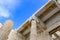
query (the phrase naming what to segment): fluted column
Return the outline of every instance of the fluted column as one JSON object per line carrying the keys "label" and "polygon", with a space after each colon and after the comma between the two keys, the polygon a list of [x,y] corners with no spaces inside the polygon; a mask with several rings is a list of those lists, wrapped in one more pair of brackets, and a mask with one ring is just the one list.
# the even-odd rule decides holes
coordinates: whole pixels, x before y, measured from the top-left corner
{"label": "fluted column", "polygon": [[31,23],[31,31],[30,36],[30,40],[37,40],[37,25],[35,20],[32,20]]}

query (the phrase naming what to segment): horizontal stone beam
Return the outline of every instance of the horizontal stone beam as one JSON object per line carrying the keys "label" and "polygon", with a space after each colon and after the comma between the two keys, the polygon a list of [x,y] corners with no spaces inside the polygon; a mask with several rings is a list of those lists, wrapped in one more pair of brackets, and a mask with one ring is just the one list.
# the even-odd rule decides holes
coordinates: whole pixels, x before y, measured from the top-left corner
{"label": "horizontal stone beam", "polygon": [[24,29],[30,25],[30,21],[29,20],[27,21],[22,25],[21,26],[18,30],[18,32],[20,32],[24,30]]}
{"label": "horizontal stone beam", "polygon": [[30,31],[30,27],[29,27],[25,30],[24,30],[22,34],[25,35],[29,33]]}
{"label": "horizontal stone beam", "polygon": [[54,2],[50,0],[46,3],[46,4],[35,13],[37,17],[41,17],[39,16],[45,13],[42,13],[47,10]]}
{"label": "horizontal stone beam", "polygon": [[43,21],[45,21],[52,16],[57,12],[59,11],[59,8],[57,7],[52,11],[47,14],[47,15],[40,19]]}
{"label": "horizontal stone beam", "polygon": [[[52,31],[53,29],[55,29],[55,31],[58,31],[55,28],[59,27],[60,26],[60,21],[57,22],[51,25],[53,25],[47,28],[47,30],[45,31],[49,32]],[[53,31],[54,32],[54,31]],[[51,32],[52,33],[52,32]]]}

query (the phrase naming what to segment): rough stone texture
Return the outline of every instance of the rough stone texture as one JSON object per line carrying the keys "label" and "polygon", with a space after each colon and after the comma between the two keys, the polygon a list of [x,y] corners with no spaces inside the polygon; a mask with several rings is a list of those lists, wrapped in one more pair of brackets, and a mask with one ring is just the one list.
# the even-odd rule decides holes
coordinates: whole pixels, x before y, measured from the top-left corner
{"label": "rough stone texture", "polygon": [[[4,26],[0,28],[0,33],[1,31],[0,36],[0,40],[6,40],[6,39],[9,40],[53,40],[52,34],[57,33],[55,32],[60,31],[60,6],[57,2],[57,0],[51,1],[53,0],[49,0],[47,3],[47,5],[46,3],[44,7],[41,8],[43,9],[39,9],[36,13],[37,14],[35,14],[29,19],[17,30],[15,30],[11,31],[11,33],[10,31],[12,26],[12,25],[8,20],[8,23],[6,23],[3,25]],[[54,35],[56,36],[56,40],[60,40],[60,36],[58,39],[58,35]],[[10,33],[10,35],[9,33],[9,31]],[[8,37],[8,33],[9,35]],[[9,23],[11,24],[8,24]],[[44,29],[45,28],[47,29]],[[9,39],[7,39],[7,38],[8,38]]]}
{"label": "rough stone texture", "polygon": [[11,20],[7,20],[4,24],[3,27],[0,28],[0,40],[7,40],[8,36],[13,25],[13,22]]}
{"label": "rough stone texture", "polygon": [[30,40],[37,40],[37,25],[35,20],[32,20],[31,25],[31,31],[30,36]]}
{"label": "rough stone texture", "polygon": [[41,33],[42,39],[43,40],[53,40],[51,36],[50,36],[48,32],[43,32]]}
{"label": "rough stone texture", "polygon": [[7,40],[25,40],[25,38],[22,34],[18,33],[17,32],[16,30],[12,30],[9,35]]}

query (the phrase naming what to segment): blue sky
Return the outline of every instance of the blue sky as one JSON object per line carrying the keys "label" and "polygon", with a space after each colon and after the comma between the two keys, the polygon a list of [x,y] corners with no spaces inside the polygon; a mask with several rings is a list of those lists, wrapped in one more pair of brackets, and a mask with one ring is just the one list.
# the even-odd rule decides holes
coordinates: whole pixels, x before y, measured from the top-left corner
{"label": "blue sky", "polygon": [[9,19],[13,21],[14,22],[14,26],[13,29],[16,29],[17,28],[25,21],[34,13],[45,4],[48,0],[0,0],[0,23],[2,23],[2,24],[7,20]]}

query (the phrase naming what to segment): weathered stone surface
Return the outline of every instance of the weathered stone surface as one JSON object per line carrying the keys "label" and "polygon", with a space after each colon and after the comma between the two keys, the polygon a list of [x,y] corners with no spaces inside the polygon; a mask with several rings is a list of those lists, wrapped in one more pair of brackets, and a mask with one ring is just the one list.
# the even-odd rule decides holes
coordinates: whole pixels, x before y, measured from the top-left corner
{"label": "weathered stone surface", "polygon": [[25,38],[22,34],[17,32],[16,30],[12,30],[9,35],[7,40],[25,40]]}
{"label": "weathered stone surface", "polygon": [[4,24],[3,27],[0,28],[0,40],[7,40],[8,36],[13,25],[13,22],[11,20],[7,20]]}
{"label": "weathered stone surface", "polygon": [[30,40],[37,40],[37,25],[35,20],[32,20],[31,25],[31,29],[30,36]]}
{"label": "weathered stone surface", "polygon": [[[10,32],[11,29],[13,25],[13,23],[9,20],[5,22],[5,24],[3,25],[3,27],[0,28],[0,31],[1,33],[0,33],[0,40],[60,40],[60,36],[55,34],[56,37],[56,39],[53,38],[52,36],[52,34],[56,33],[57,31],[60,31],[60,0],[49,0],[42,8],[38,10],[35,14],[33,14],[33,16],[24,23],[22,26],[20,26],[20,28],[18,28],[17,30],[14,30]],[[59,3],[58,2],[59,2]],[[45,29],[46,28],[46,29]],[[10,33],[10,34],[9,33]],[[9,36],[8,36],[9,35]]]}

